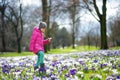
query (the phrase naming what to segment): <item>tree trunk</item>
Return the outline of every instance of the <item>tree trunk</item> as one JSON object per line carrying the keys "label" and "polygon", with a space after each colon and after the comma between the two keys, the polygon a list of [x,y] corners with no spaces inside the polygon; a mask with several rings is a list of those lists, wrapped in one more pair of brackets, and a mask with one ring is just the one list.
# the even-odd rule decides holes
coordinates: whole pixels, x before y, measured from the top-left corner
{"label": "tree trunk", "polygon": [[107,41],[107,37],[106,32],[107,32],[106,27],[106,0],[103,0],[103,5],[102,9],[103,15],[100,16],[100,20],[101,30],[101,49],[108,49]]}
{"label": "tree trunk", "polygon": [[72,35],[72,48],[75,49],[75,32],[74,27],[75,29],[74,17],[73,20],[73,26],[72,30],[73,28],[72,32],[73,30]]}
{"label": "tree trunk", "polygon": [[101,49],[108,49],[107,42],[106,29],[106,22],[104,18],[102,17],[100,21],[101,29]]}
{"label": "tree trunk", "polygon": [[[47,23],[48,14],[46,13],[48,13],[47,8],[47,0],[42,0],[42,12],[43,10],[42,15],[42,21],[46,22]],[[47,45],[43,46],[45,47],[45,54],[47,52],[48,48],[48,46]],[[47,35],[48,33],[47,34],[48,30],[45,31],[47,31],[46,34]],[[46,37],[47,37],[47,36],[46,36]]]}
{"label": "tree trunk", "polygon": [[21,31],[20,35],[19,35],[17,40],[18,44],[18,53],[21,53],[21,42],[23,34],[23,25],[22,14],[21,16],[22,12],[22,4],[20,4],[20,21]]}
{"label": "tree trunk", "polygon": [[75,25],[76,21],[75,23],[76,10],[76,4],[75,0],[73,0],[73,4],[74,2],[73,7],[73,14],[72,12],[73,16],[72,14],[73,19],[72,17],[73,27],[73,29],[72,32],[73,30],[72,39],[73,37],[72,42],[72,48],[75,49],[75,32],[76,28],[75,30]]}
{"label": "tree trunk", "polygon": [[42,17],[42,21],[46,22],[47,24],[47,0],[42,0],[42,12],[43,10]]}
{"label": "tree trunk", "polygon": [[93,0],[94,7],[99,18],[99,21],[101,28],[100,32],[101,30],[101,49],[108,49],[107,41],[107,37],[106,32],[107,31],[106,28],[106,4],[107,0],[103,0],[102,13],[102,15],[100,12],[96,3],[96,0]]}
{"label": "tree trunk", "polygon": [[5,29],[4,18],[5,8],[6,7],[2,6],[1,11],[2,16],[1,17],[2,23],[1,27],[1,31],[2,43],[2,52],[5,52],[6,50],[5,35],[5,31],[4,27]]}
{"label": "tree trunk", "polygon": [[18,49],[18,53],[21,53],[21,39],[19,38],[17,39]]}
{"label": "tree trunk", "polygon": [[[46,37],[51,37],[50,32],[50,21],[51,9],[51,0],[49,0],[49,5],[47,19],[48,17],[47,26],[47,32]],[[48,44],[47,47],[48,51],[50,51],[50,44]]]}

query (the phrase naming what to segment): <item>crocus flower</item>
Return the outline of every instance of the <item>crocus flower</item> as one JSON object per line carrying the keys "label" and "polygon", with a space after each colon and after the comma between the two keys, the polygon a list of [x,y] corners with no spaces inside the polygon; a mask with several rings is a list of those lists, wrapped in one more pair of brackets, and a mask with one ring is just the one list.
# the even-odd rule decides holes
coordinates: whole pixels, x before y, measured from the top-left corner
{"label": "crocus flower", "polygon": [[120,75],[118,76],[116,76],[116,80],[120,80]]}
{"label": "crocus flower", "polygon": [[116,65],[113,65],[112,68],[115,69],[116,69]]}
{"label": "crocus flower", "polygon": [[76,73],[76,69],[72,69],[69,71],[71,75],[75,75]]}
{"label": "crocus flower", "polygon": [[5,73],[9,73],[9,70],[5,69],[3,69],[2,72]]}
{"label": "crocus flower", "polygon": [[40,67],[39,70],[40,71],[44,71],[44,68]]}
{"label": "crocus flower", "polygon": [[103,68],[103,64],[100,64],[100,68]]}
{"label": "crocus flower", "polygon": [[9,73],[11,67],[8,65],[3,65],[2,68],[2,72],[5,73]]}
{"label": "crocus flower", "polygon": [[78,62],[82,65],[86,64],[82,61],[80,61]]}
{"label": "crocus flower", "polygon": [[34,78],[32,79],[34,80],[41,80],[40,77],[36,77]]}
{"label": "crocus flower", "polygon": [[70,77],[70,74],[67,73],[63,76],[65,76],[65,78]]}
{"label": "crocus flower", "polygon": [[84,72],[88,72],[88,67],[84,67],[83,70]]}
{"label": "crocus flower", "polygon": [[115,78],[111,76],[107,76],[106,80],[115,80]]}
{"label": "crocus flower", "polygon": [[68,69],[68,66],[66,65],[62,67],[62,70],[67,69]]}
{"label": "crocus flower", "polygon": [[95,63],[96,63],[99,61],[97,60],[92,61]]}
{"label": "crocus flower", "polygon": [[51,77],[51,80],[56,80],[57,78],[58,77],[54,74],[53,74],[49,77]]}
{"label": "crocus flower", "polygon": [[96,69],[92,66],[91,70],[95,71],[94,70]]}

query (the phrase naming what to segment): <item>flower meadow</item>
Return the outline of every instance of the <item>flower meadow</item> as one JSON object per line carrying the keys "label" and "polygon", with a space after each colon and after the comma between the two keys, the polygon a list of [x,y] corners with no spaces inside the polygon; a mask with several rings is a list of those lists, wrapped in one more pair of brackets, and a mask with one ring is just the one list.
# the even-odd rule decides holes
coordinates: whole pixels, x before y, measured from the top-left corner
{"label": "flower meadow", "polygon": [[0,80],[120,80],[120,50],[98,50],[98,51],[80,52],[76,52],[65,54],[45,54],[45,61],[46,74],[42,74],[41,69],[42,68],[40,68],[35,71],[34,72],[34,67],[36,62],[37,56],[33,55],[35,56],[16,57],[0,57]]}

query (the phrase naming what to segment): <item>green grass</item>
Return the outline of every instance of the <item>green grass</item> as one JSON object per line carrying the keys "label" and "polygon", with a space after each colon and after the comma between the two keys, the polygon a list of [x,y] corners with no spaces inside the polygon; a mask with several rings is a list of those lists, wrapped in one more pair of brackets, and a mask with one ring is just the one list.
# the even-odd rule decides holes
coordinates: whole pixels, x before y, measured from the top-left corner
{"label": "green grass", "polygon": [[120,50],[120,46],[115,46],[117,47],[110,47],[111,50]]}
{"label": "green grass", "polygon": [[[71,48],[73,47],[69,47],[62,49],[51,49],[49,52],[48,50],[48,54],[60,54],[74,52],[87,51],[93,50],[97,50],[100,49],[93,46],[79,46],[74,49]],[[5,52],[7,53],[2,53],[1,52],[0,57],[9,57],[22,56],[35,55],[31,52],[24,52],[20,53],[14,52]]]}
{"label": "green grass", "polygon": [[68,47],[63,49],[52,49],[49,51],[48,52],[48,53],[53,54],[57,54],[66,53],[75,52],[88,51],[98,50],[99,48],[98,47],[90,46],[79,46],[75,47],[75,49],[72,49],[72,47]]}
{"label": "green grass", "polygon": [[23,56],[34,55],[33,53],[29,52],[24,52],[20,53],[14,52],[8,52],[6,53],[2,53],[1,52],[0,57],[12,57],[19,56]]}
{"label": "green grass", "polygon": [[[49,52],[48,50],[48,54],[60,54],[74,52],[83,52],[88,51],[99,50],[99,47],[91,46],[78,46],[74,49],[71,48],[73,47],[69,47],[62,49],[51,49]],[[11,57],[18,56],[22,56],[35,55],[31,52],[24,52],[20,53],[14,52],[6,52],[8,53],[4,53],[2,54],[1,52],[0,57]],[[120,50],[120,46],[116,47],[111,47],[110,50]]]}

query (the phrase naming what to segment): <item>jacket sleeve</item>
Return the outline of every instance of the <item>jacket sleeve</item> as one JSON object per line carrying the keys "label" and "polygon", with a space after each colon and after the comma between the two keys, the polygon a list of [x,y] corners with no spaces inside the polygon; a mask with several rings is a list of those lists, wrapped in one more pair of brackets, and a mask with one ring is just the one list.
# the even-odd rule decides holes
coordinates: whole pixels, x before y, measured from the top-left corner
{"label": "jacket sleeve", "polygon": [[44,41],[43,39],[43,44],[46,45],[44,44],[49,44],[49,39],[45,39]]}
{"label": "jacket sleeve", "polygon": [[33,30],[32,35],[30,39],[29,49],[32,53],[33,52],[36,39],[37,36],[35,30],[34,32]]}

